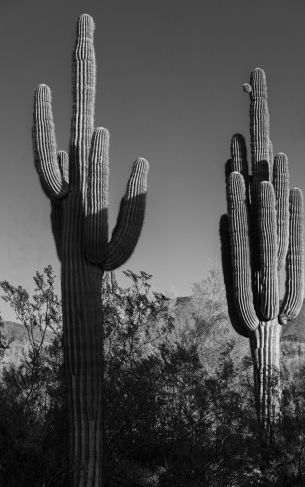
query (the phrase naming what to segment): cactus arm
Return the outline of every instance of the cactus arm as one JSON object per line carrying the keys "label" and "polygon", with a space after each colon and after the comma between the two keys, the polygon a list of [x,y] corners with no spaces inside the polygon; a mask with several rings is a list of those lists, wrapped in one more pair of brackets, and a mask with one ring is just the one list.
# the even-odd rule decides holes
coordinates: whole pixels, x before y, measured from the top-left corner
{"label": "cactus arm", "polygon": [[246,183],[248,176],[247,149],[246,148],[246,143],[244,137],[240,134],[234,134],[231,140],[231,172],[237,171],[237,172],[241,173]]}
{"label": "cactus arm", "polygon": [[94,45],[93,46],[94,25],[93,18],[85,14],[78,18],[75,47],[73,52],[72,61],[73,78],[72,81],[72,109],[71,132],[71,159],[74,163],[71,167],[71,177],[74,188],[79,188],[85,201],[86,199],[86,169],[94,126],[94,113],[96,82],[96,67]]}
{"label": "cactus arm", "polygon": [[57,155],[58,165],[61,175],[66,184],[69,185],[69,157],[66,151],[59,151]]}
{"label": "cactus arm", "polygon": [[269,138],[269,159],[268,159],[270,170],[270,179],[268,180],[272,181],[273,177],[272,178],[273,172],[274,159],[273,150],[273,145],[271,140]]}
{"label": "cactus arm", "polygon": [[109,181],[109,132],[105,129],[101,128],[97,128],[93,134],[91,151],[89,156],[87,194],[87,213],[84,226],[84,241],[86,258],[92,263],[98,264],[102,264],[106,254],[106,249],[108,242],[108,203]]}
{"label": "cactus arm", "polygon": [[61,199],[65,197],[69,190],[69,185],[67,181],[63,176],[58,165],[57,157],[55,131],[52,112],[51,101],[51,92],[48,86],[41,84],[36,90],[34,96],[34,107],[33,142],[35,165],[41,181],[42,187],[48,197],[52,200]]}
{"label": "cactus arm", "polygon": [[273,177],[273,183],[275,194],[276,203],[277,225],[278,251],[278,270],[281,269],[285,261],[288,248],[289,236],[289,182],[288,161],[287,156],[283,153],[277,153],[274,160]]}
{"label": "cactus arm", "polygon": [[250,84],[246,83],[243,88],[250,96],[250,128],[251,148],[251,152],[253,169],[255,169],[257,164],[261,161],[266,160],[268,161],[270,156],[269,115],[267,100],[267,88],[265,72],[259,68],[255,68],[251,73]]}
{"label": "cactus arm", "polygon": [[131,175],[127,185],[126,193],[121,202],[117,223],[113,231],[112,236],[107,248],[107,254],[106,259],[103,265],[104,271],[113,270],[125,263],[132,253],[140,236],[144,218],[147,184],[147,175],[149,167],[148,163],[144,158],[140,158],[135,161]]}
{"label": "cactus arm", "polygon": [[279,309],[278,274],[277,271],[277,237],[276,224],[275,197],[273,188],[270,182],[265,181],[260,183],[257,202],[258,202],[258,227],[259,255],[260,279],[260,293],[259,300],[260,310],[265,321],[271,320],[277,317]]}
{"label": "cactus arm", "polygon": [[235,304],[239,314],[246,328],[250,331],[255,330],[259,324],[259,321],[254,310],[251,277],[251,261],[249,239],[248,214],[246,200],[246,192],[244,180],[240,173],[234,172],[228,177],[227,184],[227,195],[229,222],[230,241],[233,282],[233,292],[235,300]]}
{"label": "cactus arm", "polygon": [[237,333],[245,337],[248,337],[248,333],[246,328],[241,321],[237,312],[234,300],[233,289],[232,269],[230,241],[229,229],[228,214],[223,214],[220,220],[220,228],[219,228],[221,244],[221,253],[222,265],[226,294],[229,317],[233,327]]}
{"label": "cactus arm", "polygon": [[[62,235],[63,217],[62,200],[51,200],[51,220],[52,230],[54,237],[58,257],[61,261],[61,243]],[[69,185],[69,174],[68,169],[69,161],[68,154],[64,151],[60,151],[57,156],[58,160],[58,166],[60,170],[63,180]]]}
{"label": "cactus arm", "polygon": [[247,204],[250,204],[251,197],[250,193],[251,191],[250,184],[250,180],[248,170],[247,152],[246,143],[244,137],[240,134],[234,134],[231,140],[231,159],[230,172],[238,171],[243,176],[246,186]]}
{"label": "cactus arm", "polygon": [[303,195],[301,190],[297,188],[293,188],[290,192],[289,203],[290,218],[289,219],[289,244],[286,262],[286,291],[280,313],[280,319],[281,323],[285,323],[287,319],[291,319],[297,316],[302,306],[304,297],[304,216]]}

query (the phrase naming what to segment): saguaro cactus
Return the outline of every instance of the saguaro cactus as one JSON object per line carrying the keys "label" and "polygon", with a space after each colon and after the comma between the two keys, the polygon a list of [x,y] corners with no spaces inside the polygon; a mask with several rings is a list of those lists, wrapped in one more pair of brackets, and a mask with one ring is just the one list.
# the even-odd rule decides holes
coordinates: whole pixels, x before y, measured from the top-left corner
{"label": "saguaro cactus", "polygon": [[[257,68],[251,73],[250,84],[244,84],[244,90],[250,94],[250,128],[252,171],[252,177],[248,173],[246,146],[244,138],[238,134],[233,137],[231,143],[231,159],[227,162],[226,173],[226,183],[228,214],[223,216],[221,222],[222,252],[224,273],[230,318],[237,332],[249,338],[254,369],[254,380],[258,420],[265,431],[269,432],[273,422],[279,412],[280,387],[278,374],[280,365],[280,340],[281,328],[288,320],[297,316],[303,303],[304,281],[303,204],[303,196],[300,189],[294,188],[289,192],[288,160],[286,155],[282,153],[276,154],[273,160],[269,129],[269,119],[266,78],[263,70]],[[280,299],[279,276],[286,261],[286,287],[283,300]]]}
{"label": "saguaro cactus", "polygon": [[70,485],[74,487],[100,487],[102,480],[102,314],[101,292],[103,272],[112,270],[123,264],[134,250],[143,224],[148,164],[146,160],[141,158],[136,160],[121,204],[117,222],[109,242],[107,221],[108,203],[108,168],[109,132],[103,128],[94,129],[94,112],[96,77],[96,67],[93,40],[94,26],[93,19],[88,15],[83,15],[78,19],[75,49],[73,53],[73,100],[70,147],[69,156],[64,152],[57,152],[51,105],[51,93],[47,85],[39,85],[34,95],[34,115],[33,138],[35,162],[44,192],[51,199],[52,213],[52,227],[57,250],[61,263],[62,297],[64,329],[64,355],[67,385],[69,432]]}

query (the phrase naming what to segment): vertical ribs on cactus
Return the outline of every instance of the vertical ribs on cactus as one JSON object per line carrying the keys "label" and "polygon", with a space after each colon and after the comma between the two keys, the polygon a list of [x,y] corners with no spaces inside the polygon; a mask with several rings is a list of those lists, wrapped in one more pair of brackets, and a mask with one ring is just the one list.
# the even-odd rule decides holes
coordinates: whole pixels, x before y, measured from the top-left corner
{"label": "vertical ribs on cactus", "polygon": [[[304,215],[302,190],[295,188],[289,190],[288,158],[283,152],[276,154],[273,161],[273,150],[270,137],[266,76],[262,69],[257,68],[251,73],[250,84],[244,84],[244,90],[250,95],[250,131],[252,175],[248,174],[247,154],[245,140],[240,134],[234,135],[231,142],[231,158],[226,165],[227,215],[222,216],[220,228],[222,244],[222,257],[229,312],[233,326],[238,333],[249,337],[254,369],[254,379],[257,413],[259,422],[265,431],[270,432],[273,423],[279,415],[280,385],[279,379],[281,327],[289,320],[297,316],[303,303],[304,287],[304,237],[303,221]],[[284,299],[280,295],[279,276],[286,263],[286,278]]]}
{"label": "vertical ribs on cactus", "polygon": [[96,81],[96,66],[93,40],[94,28],[93,18],[85,14],[78,19],[75,48],[73,52],[72,107],[71,135],[69,154],[57,150],[49,86],[39,84],[34,96],[33,142],[35,162],[43,190],[51,202],[51,221],[57,252],[61,262],[62,299],[64,327],[64,354],[67,388],[69,435],[69,466],[71,474],[70,486],[100,486],[102,481],[102,336],[103,309],[101,299],[103,271],[111,271],[125,263],[134,250],[142,228],[144,218],[148,162],[142,158],[135,160],[125,195],[121,202],[117,223],[109,241],[108,234],[109,143],[109,132],[104,128],[94,128],[94,112]]}

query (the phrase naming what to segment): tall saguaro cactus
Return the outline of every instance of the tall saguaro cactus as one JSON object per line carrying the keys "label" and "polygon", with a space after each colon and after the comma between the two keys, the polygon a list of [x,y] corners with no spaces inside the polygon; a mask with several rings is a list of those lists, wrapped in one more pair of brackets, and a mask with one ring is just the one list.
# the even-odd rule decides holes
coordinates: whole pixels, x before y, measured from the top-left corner
{"label": "tall saguaro cactus", "polygon": [[[280,386],[278,376],[280,364],[280,339],[281,329],[288,320],[297,316],[303,303],[304,283],[303,200],[302,190],[296,188],[289,190],[288,160],[286,154],[278,153],[273,159],[269,128],[269,119],[266,78],[263,70],[257,68],[251,73],[250,84],[244,84],[244,90],[250,94],[250,127],[252,175],[248,174],[246,146],[244,139],[240,134],[233,136],[231,143],[231,157],[226,166],[226,185],[228,214],[222,217],[221,228],[223,264],[229,311],[232,323],[237,332],[249,338],[254,369],[254,380],[258,420],[263,429],[268,433],[279,411]],[[280,299],[279,276],[286,262],[286,287],[283,300]]]}
{"label": "tall saguaro cactus", "polygon": [[70,150],[68,155],[64,152],[57,152],[51,105],[51,90],[45,85],[39,85],[34,95],[34,115],[33,138],[35,161],[43,190],[50,199],[52,208],[52,227],[57,250],[61,263],[62,298],[64,329],[64,356],[66,373],[69,423],[69,449],[70,485],[74,487],[100,487],[102,480],[102,323],[103,318],[101,296],[103,272],[112,270],[123,264],[133,252],[141,231],[144,215],[148,162],[141,158],[136,160],[121,204],[117,222],[109,242],[107,217],[108,209],[108,188],[109,168],[108,164],[109,134],[105,128],[94,129],[94,112],[96,77],[96,67],[93,40],[94,26],[93,19],[88,15],[83,15],[78,19],[76,42],[73,54],[73,99]]}

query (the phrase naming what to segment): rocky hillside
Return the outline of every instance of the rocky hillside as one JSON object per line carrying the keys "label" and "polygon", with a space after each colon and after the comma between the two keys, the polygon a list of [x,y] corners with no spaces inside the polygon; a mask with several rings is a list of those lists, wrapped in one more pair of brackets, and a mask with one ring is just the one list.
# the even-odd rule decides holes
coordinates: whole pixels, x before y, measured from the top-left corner
{"label": "rocky hillside", "polygon": [[[281,341],[281,347],[285,365],[293,376],[305,377],[305,300],[302,309],[298,317],[287,324],[283,329]],[[215,346],[220,346],[229,340],[233,339],[236,343],[232,352],[232,357],[237,360],[249,354],[249,347],[248,340],[236,334],[233,330],[228,318],[228,316],[222,326],[217,329],[215,333],[212,333],[210,338],[204,338],[211,341],[211,352]],[[195,317],[196,311],[191,297],[181,297],[176,299],[175,307],[176,321],[178,328],[182,329],[186,327],[189,329],[195,327]],[[213,357],[206,357],[209,360],[213,363]]]}
{"label": "rocky hillside", "polygon": [[300,377],[301,380],[305,375],[305,306],[304,301],[301,311],[297,318],[288,323],[283,329],[282,340],[282,352],[285,358],[285,361],[290,371],[295,375]]}
{"label": "rocky hillside", "polygon": [[[9,321],[5,321],[4,326],[2,330],[3,335],[12,340],[10,347],[5,352],[3,358],[0,369],[10,364],[14,364],[16,365],[20,364],[22,357],[27,355],[29,350],[29,338],[25,327],[20,324],[13,322]],[[54,336],[51,332],[47,332],[45,338],[45,345],[50,345],[54,337]],[[39,334],[37,333],[35,338],[39,339]]]}

